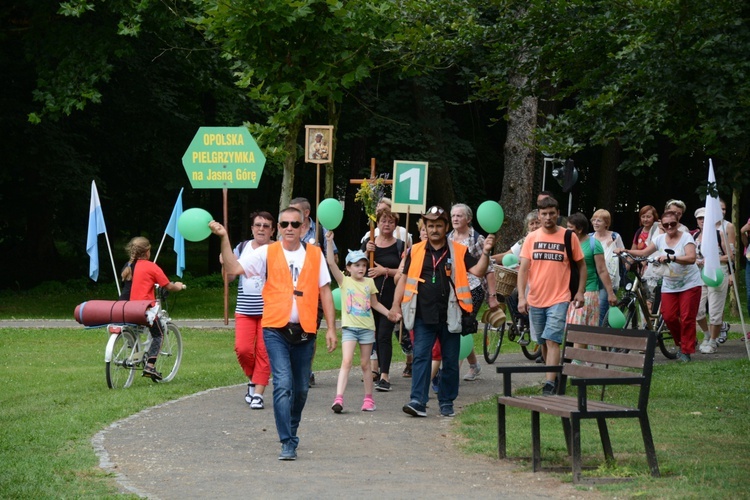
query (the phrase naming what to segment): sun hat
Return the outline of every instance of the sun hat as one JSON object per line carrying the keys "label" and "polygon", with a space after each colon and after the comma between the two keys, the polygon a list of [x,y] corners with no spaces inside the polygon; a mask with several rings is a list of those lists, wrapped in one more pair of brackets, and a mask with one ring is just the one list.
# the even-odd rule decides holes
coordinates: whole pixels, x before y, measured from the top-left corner
{"label": "sun hat", "polygon": [[349,250],[345,260],[347,265],[358,262],[361,260],[368,260],[367,255],[361,250]]}
{"label": "sun hat", "polygon": [[482,322],[490,324],[495,328],[499,328],[506,320],[506,315],[502,308],[499,308],[493,311],[488,308],[484,313],[482,318]]}
{"label": "sun hat", "polygon": [[446,221],[446,223],[450,223],[450,219],[448,214],[442,207],[436,206],[432,206],[423,214],[421,216],[422,219],[431,220],[435,220],[442,219]]}

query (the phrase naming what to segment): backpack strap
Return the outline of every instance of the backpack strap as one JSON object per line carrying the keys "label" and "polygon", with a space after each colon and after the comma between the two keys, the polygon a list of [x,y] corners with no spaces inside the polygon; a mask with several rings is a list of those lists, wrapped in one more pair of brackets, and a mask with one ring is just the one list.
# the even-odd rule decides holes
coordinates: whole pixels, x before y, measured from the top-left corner
{"label": "backpack strap", "polygon": [[574,261],[573,260],[572,249],[571,244],[573,231],[567,228],[564,238],[564,243],[567,255],[569,260],[569,264],[572,266]]}

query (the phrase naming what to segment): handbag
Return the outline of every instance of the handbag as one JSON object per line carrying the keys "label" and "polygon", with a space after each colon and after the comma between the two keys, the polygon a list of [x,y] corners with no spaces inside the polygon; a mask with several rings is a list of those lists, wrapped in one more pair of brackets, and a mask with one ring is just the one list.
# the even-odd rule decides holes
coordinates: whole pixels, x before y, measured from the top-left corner
{"label": "handbag", "polygon": [[300,324],[296,323],[289,323],[283,327],[273,329],[281,335],[289,344],[295,345],[315,339],[315,334],[304,332]]}
{"label": "handbag", "polygon": [[[478,332],[478,322],[476,318],[472,313],[468,313],[465,311],[458,305],[456,300],[453,305],[453,307],[458,307],[461,312],[461,318],[460,323],[461,327],[460,331],[453,331],[449,328],[450,333],[459,333],[463,336],[470,335]],[[455,285],[452,279],[448,278],[453,289],[454,297],[457,297]],[[449,300],[449,309],[451,308],[451,304]]]}

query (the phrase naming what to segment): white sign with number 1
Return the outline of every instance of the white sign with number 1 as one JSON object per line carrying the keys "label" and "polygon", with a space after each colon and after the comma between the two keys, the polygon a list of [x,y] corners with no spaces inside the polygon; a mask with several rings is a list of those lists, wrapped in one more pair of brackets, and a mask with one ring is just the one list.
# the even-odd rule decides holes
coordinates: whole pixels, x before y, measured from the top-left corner
{"label": "white sign with number 1", "polygon": [[427,176],[428,168],[428,162],[421,162],[394,160],[393,187],[393,198],[392,211],[400,213],[422,213],[426,208]]}

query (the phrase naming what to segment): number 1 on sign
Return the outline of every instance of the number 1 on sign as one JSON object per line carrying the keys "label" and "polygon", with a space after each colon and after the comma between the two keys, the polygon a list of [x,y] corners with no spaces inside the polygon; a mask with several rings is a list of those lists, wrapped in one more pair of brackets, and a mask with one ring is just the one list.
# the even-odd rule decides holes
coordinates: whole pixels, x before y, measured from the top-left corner
{"label": "number 1 on sign", "polygon": [[409,181],[409,200],[415,200],[419,199],[419,190],[421,186],[420,181],[420,169],[416,168],[408,170],[400,175],[398,181],[400,182]]}

